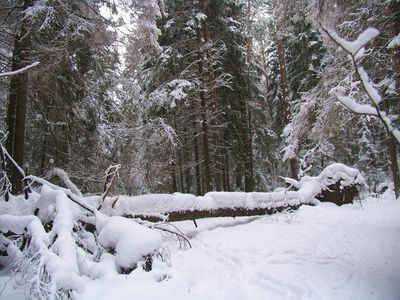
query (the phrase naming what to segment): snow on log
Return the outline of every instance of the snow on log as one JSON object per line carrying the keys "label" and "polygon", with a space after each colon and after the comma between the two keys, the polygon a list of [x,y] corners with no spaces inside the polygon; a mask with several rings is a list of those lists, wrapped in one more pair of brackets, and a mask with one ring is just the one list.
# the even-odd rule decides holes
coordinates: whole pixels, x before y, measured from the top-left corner
{"label": "snow on log", "polygon": [[[337,183],[339,190],[352,187],[358,192],[357,186],[364,186],[364,180],[359,171],[341,164],[337,163],[325,168],[318,177],[305,176],[293,185],[297,190],[292,191],[286,189],[276,192],[263,193],[259,192],[210,192],[202,196],[196,196],[189,194],[176,193],[172,194],[151,194],[131,197],[125,196],[119,196],[116,204],[111,199],[103,206],[103,212],[110,215],[120,215],[140,218],[151,221],[163,220],[168,216],[168,221],[176,221],[180,220],[222,216],[239,216],[269,214],[289,208],[295,209],[304,204],[313,205],[317,203],[316,198],[342,204],[339,200],[335,201],[328,197],[329,193],[334,193],[330,188]],[[357,193],[353,192],[353,196],[347,198],[352,200]],[[295,182],[290,178],[291,184]]]}
{"label": "snow on log", "polygon": [[319,176],[321,183],[322,190],[320,194],[315,197],[322,202],[332,202],[338,205],[340,205],[348,203],[352,203],[354,198],[359,194],[359,188],[365,185],[365,181],[364,179],[358,170],[351,168],[339,163],[336,163],[325,168]]}
{"label": "snow on log", "polygon": [[365,181],[361,174],[357,169],[351,168],[343,164],[339,163],[335,163],[328,166],[320,173],[319,178],[321,182],[322,189],[324,190],[328,187],[333,184],[340,183],[341,188],[347,187],[353,185],[359,185],[361,186],[365,184]]}

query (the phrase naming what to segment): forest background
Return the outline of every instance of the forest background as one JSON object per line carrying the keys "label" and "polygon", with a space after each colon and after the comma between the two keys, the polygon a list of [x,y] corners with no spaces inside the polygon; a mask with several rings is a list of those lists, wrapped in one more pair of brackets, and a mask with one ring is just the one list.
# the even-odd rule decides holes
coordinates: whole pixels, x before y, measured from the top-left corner
{"label": "forest background", "polygon": [[[84,193],[101,192],[106,169],[111,165],[121,164],[120,175],[112,191],[120,194],[167,193],[180,192],[201,195],[209,191],[269,191],[284,183],[278,176],[298,177],[317,174],[331,162],[340,162],[361,170],[368,181],[371,191],[378,191],[389,181],[393,181],[395,190],[399,191],[397,152],[398,142],[375,114],[356,113],[343,105],[343,96],[366,105],[370,100],[349,55],[335,43],[325,29],[332,30],[348,40],[355,40],[366,28],[375,27],[380,34],[368,44],[358,64],[364,67],[369,76],[371,85],[383,97],[376,109],[387,113],[393,125],[397,124],[400,95],[400,2],[396,0],[313,1],[289,0],[121,0],[75,1],[53,0],[1,0],[0,5],[0,73],[12,72],[28,66],[30,70],[11,76],[0,76],[0,124],[7,150],[28,173],[50,178],[63,169]],[[21,176],[16,170],[10,170],[14,193],[21,190]]]}

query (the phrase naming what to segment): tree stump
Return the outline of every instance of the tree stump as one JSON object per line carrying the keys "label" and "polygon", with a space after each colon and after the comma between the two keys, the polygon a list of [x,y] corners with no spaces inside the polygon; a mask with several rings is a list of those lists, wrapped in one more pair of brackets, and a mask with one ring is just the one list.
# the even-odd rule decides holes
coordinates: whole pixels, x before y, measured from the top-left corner
{"label": "tree stump", "polygon": [[335,184],[330,185],[322,190],[320,194],[315,197],[322,202],[331,202],[336,204],[340,206],[340,205],[352,203],[355,198],[359,193],[359,185],[355,184],[343,187],[339,181]]}

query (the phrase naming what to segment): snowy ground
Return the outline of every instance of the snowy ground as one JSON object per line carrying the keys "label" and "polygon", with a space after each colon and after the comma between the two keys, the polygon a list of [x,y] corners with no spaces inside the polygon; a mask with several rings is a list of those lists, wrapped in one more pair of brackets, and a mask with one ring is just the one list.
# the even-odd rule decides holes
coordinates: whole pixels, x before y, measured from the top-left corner
{"label": "snowy ground", "polygon": [[[338,207],[333,204],[323,203],[315,207],[305,206],[293,214],[283,214],[253,218],[197,220],[198,229],[190,222],[176,223],[191,237],[192,249],[173,252],[171,256],[171,266],[159,263],[148,273],[137,270],[128,275],[110,275],[100,280],[92,281],[81,296],[84,300],[117,299],[184,299],[309,299],[377,299],[400,300],[400,201],[390,200],[379,200],[372,198],[363,202],[362,208],[359,204]],[[2,299],[25,299],[23,291],[14,290],[11,282],[0,297]],[[0,279],[0,291],[6,279],[4,274]]]}

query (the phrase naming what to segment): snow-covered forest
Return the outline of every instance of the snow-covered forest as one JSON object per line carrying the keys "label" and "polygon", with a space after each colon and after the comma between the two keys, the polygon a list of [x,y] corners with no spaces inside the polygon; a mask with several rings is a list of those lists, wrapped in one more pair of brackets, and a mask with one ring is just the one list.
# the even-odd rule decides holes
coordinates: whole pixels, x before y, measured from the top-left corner
{"label": "snow-covered forest", "polygon": [[400,0],[0,0],[0,299],[189,299],[400,299],[400,195],[398,156],[400,139]]}

